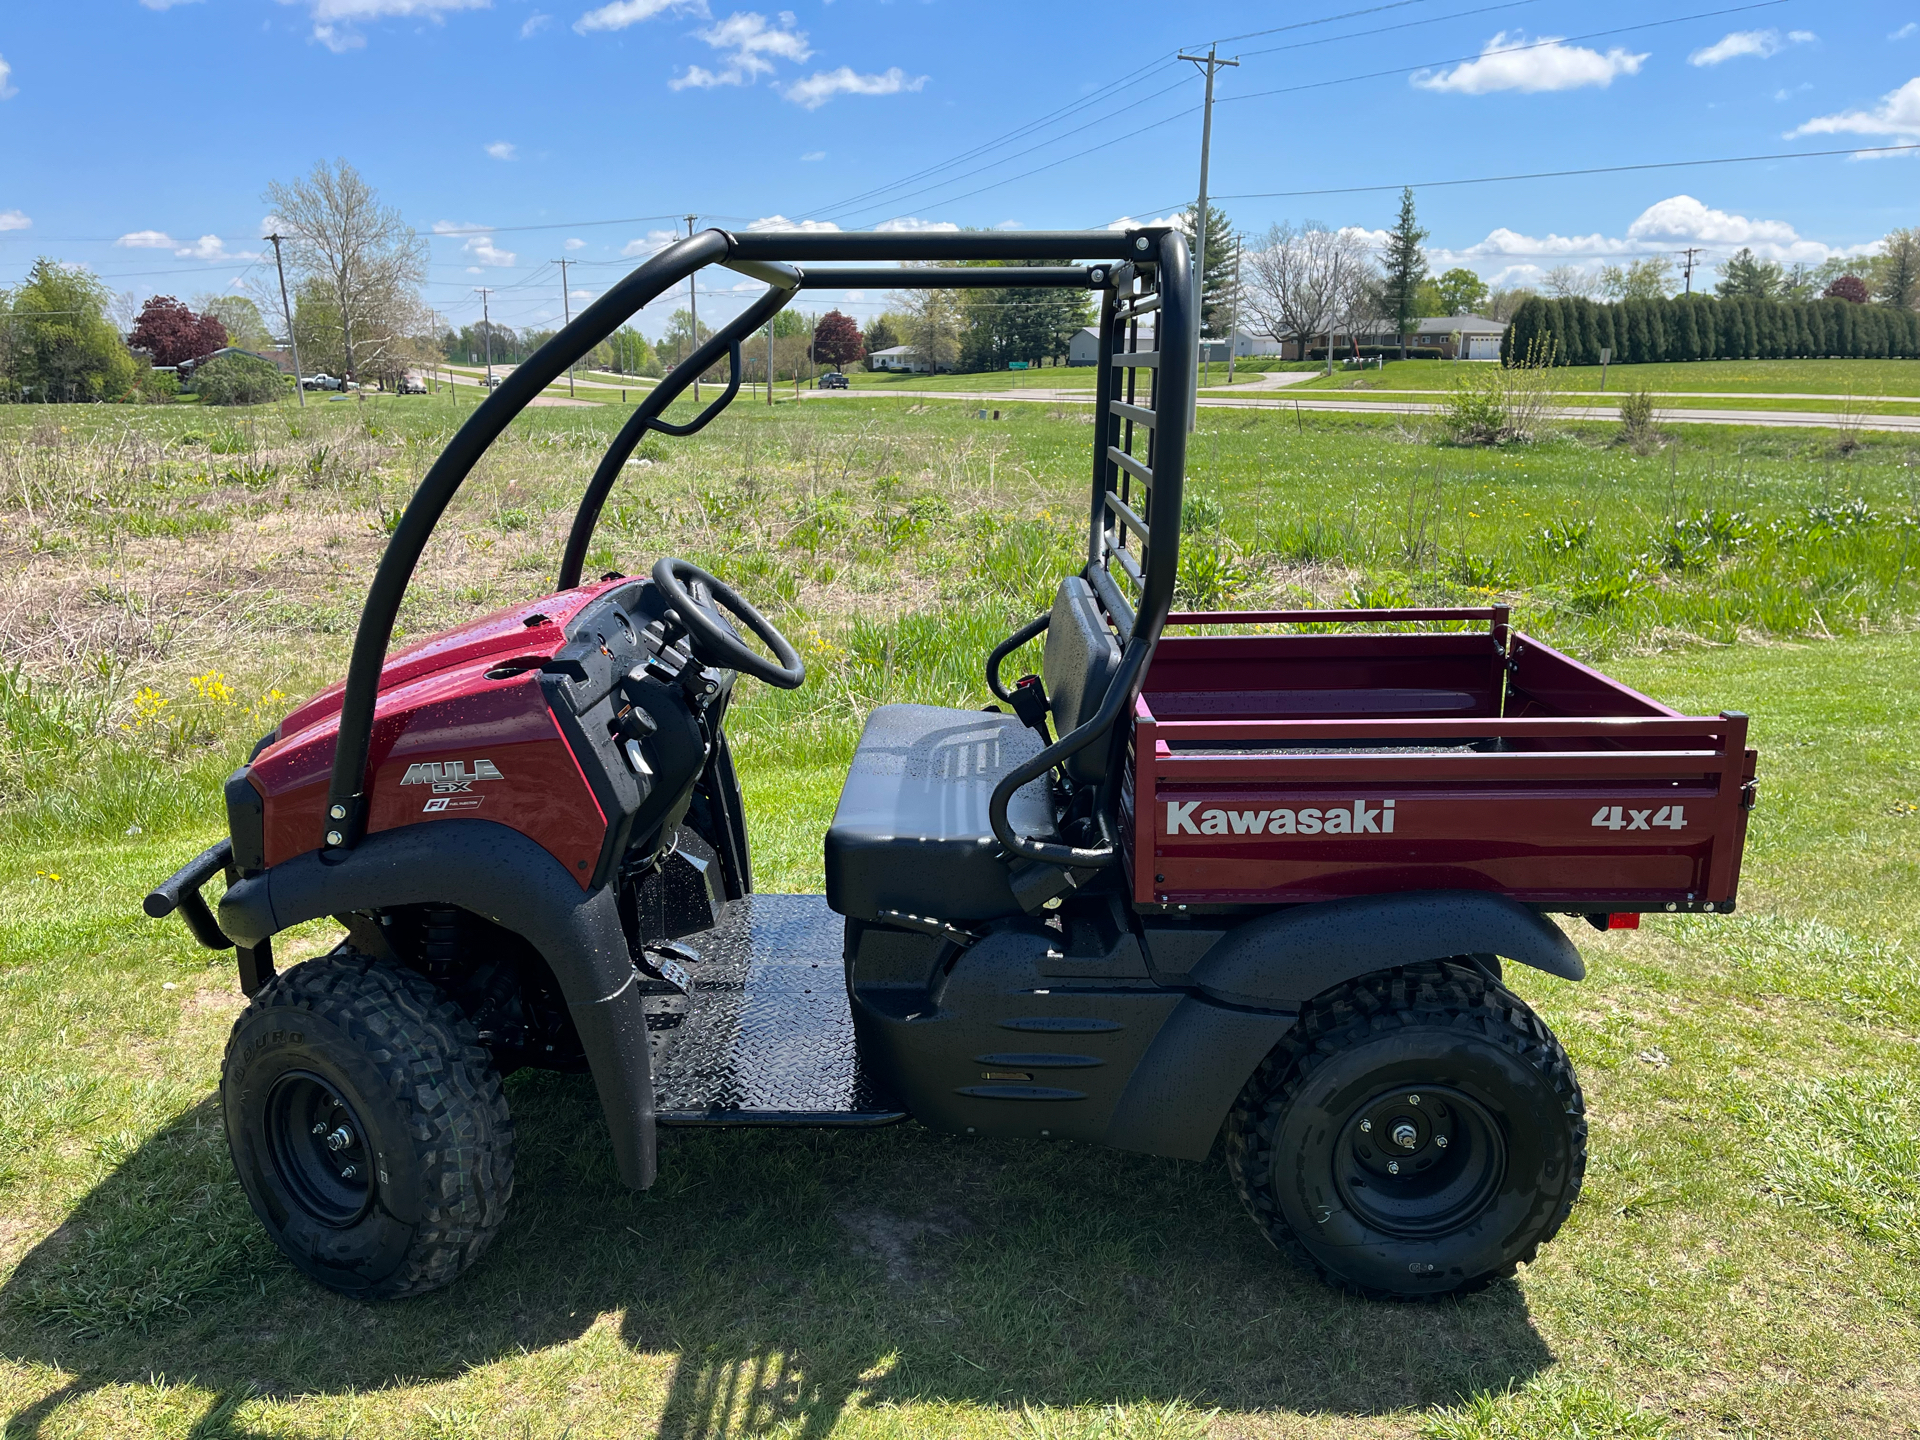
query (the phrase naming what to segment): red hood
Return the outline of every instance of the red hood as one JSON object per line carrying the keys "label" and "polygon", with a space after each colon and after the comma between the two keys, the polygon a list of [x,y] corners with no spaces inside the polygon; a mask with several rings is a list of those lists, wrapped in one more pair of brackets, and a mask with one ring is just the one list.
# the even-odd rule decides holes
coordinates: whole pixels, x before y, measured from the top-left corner
{"label": "red hood", "polygon": [[[565,646],[565,627],[586,604],[622,580],[599,582],[510,607],[427,638],[389,656],[382,669],[379,688],[382,693],[435,672],[495,654],[549,658]],[[286,717],[278,730],[283,740],[339,713],[344,686],[341,682],[318,693]]]}

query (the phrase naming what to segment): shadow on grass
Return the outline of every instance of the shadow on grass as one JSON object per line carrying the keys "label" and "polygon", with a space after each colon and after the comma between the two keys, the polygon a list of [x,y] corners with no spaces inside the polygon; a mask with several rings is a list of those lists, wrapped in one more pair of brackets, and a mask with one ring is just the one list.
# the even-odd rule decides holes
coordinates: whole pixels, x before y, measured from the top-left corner
{"label": "shadow on grass", "polygon": [[54,1367],[72,1381],[6,1419],[6,1440],[43,1434],[56,1414],[106,1385],[189,1382],[216,1397],[190,1433],[202,1437],[248,1435],[233,1419],[249,1397],[388,1393],[418,1381],[473,1378],[472,1399],[500,1419],[513,1410],[558,1424],[515,1387],[516,1366],[541,1367],[543,1353],[581,1340],[592,1369],[624,1371],[623,1392],[640,1395],[628,1426],[681,1440],[763,1433],[826,1434],[850,1406],[959,1403],[997,1407],[1188,1403],[1203,1408],[1372,1415],[1523,1381],[1552,1362],[1512,1281],[1456,1302],[1385,1306],[1347,1299],[1289,1267],[1245,1218],[1219,1163],[1180,1163],[1082,1147],[956,1140],[907,1125],[876,1133],[684,1131],[664,1135],[660,1184],[643,1196],[619,1186],[590,1081],[526,1073],[508,1081],[521,1135],[514,1211],[485,1259],[452,1288],[405,1303],[366,1306],[325,1292],[286,1266],[258,1228],[229,1172],[215,1098],[205,1100],[131,1154],[0,1287],[0,1353],[16,1363]]}

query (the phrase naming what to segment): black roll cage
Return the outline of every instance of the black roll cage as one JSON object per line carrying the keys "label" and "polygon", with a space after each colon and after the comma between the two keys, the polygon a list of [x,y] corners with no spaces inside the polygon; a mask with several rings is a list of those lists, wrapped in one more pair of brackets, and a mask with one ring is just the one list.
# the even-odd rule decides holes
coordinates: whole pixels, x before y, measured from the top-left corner
{"label": "black roll cage", "polygon": [[[883,233],[706,231],[669,245],[629,273],[506,377],[463,424],[421,481],[393,533],[368,592],[350,657],[332,766],[322,853],[351,850],[365,833],[368,761],[381,673],[403,595],[440,518],[479,458],[529,402],[640,309],[707,265],[718,264],[767,284],[769,289],[676,366],[643,400],[612,441],[582,496],[560,566],[557,589],[576,587],[602,508],[627,459],[649,430],[682,437],[704,429],[739,393],[742,341],[806,288],[1083,288],[1102,292],[1092,495],[1086,579],[1124,640],[1121,664],[1095,717],[1005,776],[991,798],[989,813],[997,837],[1015,856],[1066,867],[1101,867],[1116,855],[1115,816],[1127,726],[1117,723],[1135,699],[1172,599],[1197,332],[1188,242],[1177,229],[1112,231]],[[1095,808],[1104,843],[1087,848],[1034,840],[1012,832],[1005,813],[1015,790],[1103,738],[1110,750]],[[664,409],[724,355],[729,361],[729,380],[721,396],[684,425],[662,420]],[[1004,699],[997,668],[1007,652],[1045,630],[1044,616],[992,653],[988,683]],[[1156,349],[1139,350],[1141,316],[1156,312]],[[855,263],[808,271],[800,267],[822,261]],[[965,265],[969,261],[1022,261],[1021,265]],[[1147,437],[1145,455],[1134,453],[1136,433]]]}

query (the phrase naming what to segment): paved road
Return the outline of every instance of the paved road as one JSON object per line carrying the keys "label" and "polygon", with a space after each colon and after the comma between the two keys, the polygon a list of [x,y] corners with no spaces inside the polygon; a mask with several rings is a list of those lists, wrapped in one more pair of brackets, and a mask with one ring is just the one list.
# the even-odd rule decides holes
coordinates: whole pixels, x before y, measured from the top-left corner
{"label": "paved road", "polygon": [[[1831,412],[1730,409],[1695,409],[1661,406],[1654,413],[1658,423],[1744,425],[1772,428],[1837,428],[1846,423],[1868,430],[1920,433],[1920,416],[1871,415],[1850,417]],[[1269,399],[1238,395],[1202,395],[1197,403],[1204,408],[1238,408],[1309,412],[1423,415],[1439,413],[1444,407],[1437,403],[1343,400],[1321,391],[1311,395]],[[912,390],[803,392],[809,398],[896,396],[903,398],[953,400],[982,405],[1042,400],[1054,403],[1093,404],[1094,396],[1088,391],[949,391],[916,389]],[[1570,420],[1618,420],[1617,406],[1562,407],[1553,412],[1554,418]]]}

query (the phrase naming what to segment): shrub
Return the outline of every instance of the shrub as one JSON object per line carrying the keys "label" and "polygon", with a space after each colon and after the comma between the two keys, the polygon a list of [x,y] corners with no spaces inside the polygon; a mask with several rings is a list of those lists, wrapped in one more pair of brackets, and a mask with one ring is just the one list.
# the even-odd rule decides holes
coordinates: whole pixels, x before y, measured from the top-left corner
{"label": "shrub", "polygon": [[207,405],[242,405],[263,403],[277,398],[284,388],[279,369],[268,362],[248,355],[225,355],[210,361],[195,370],[188,386]]}
{"label": "shrub", "polygon": [[1641,453],[1657,441],[1658,433],[1654,426],[1654,402],[1652,393],[1644,388],[1635,388],[1624,397],[1619,406],[1620,427],[1619,440]]}
{"label": "shrub", "polygon": [[180,387],[177,375],[171,370],[148,368],[140,377],[138,384],[139,398],[148,403],[168,403],[179,395]]}

